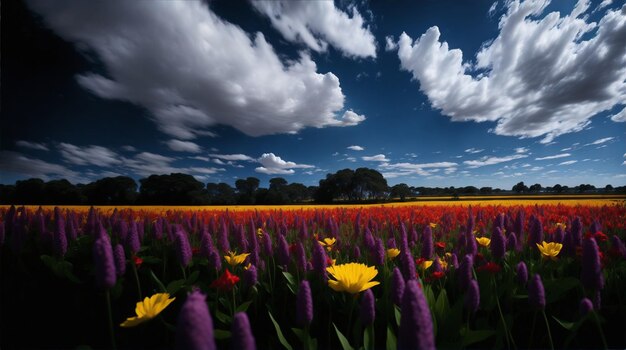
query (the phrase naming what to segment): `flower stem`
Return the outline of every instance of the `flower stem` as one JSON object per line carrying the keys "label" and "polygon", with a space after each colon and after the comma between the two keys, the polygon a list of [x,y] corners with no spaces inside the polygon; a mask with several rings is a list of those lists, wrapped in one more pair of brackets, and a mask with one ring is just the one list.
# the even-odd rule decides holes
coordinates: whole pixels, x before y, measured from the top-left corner
{"label": "flower stem", "polygon": [[600,322],[598,317],[595,311],[592,311],[594,322],[598,328],[598,329],[600,333],[601,339],[603,343],[604,349],[608,349],[608,347],[604,333],[601,326],[600,327]]}
{"label": "flower stem", "polygon": [[496,295],[495,299],[496,299],[497,306],[501,320],[505,333],[505,337],[507,344],[507,348],[511,349],[511,344],[512,342],[515,349],[515,343],[514,345],[513,339],[509,332],[506,322],[503,315],[499,301],[499,297],[497,293],[497,287],[495,279],[495,277],[492,277],[493,285],[494,287],[494,291]]}
{"label": "flower stem", "polygon": [[105,295],[107,307],[108,320],[111,346],[112,349],[116,349],[115,335],[114,330],[112,312],[110,296],[110,291],[108,288],[105,294]]}
{"label": "flower stem", "polygon": [[547,328],[550,345],[550,349],[554,349],[553,341],[552,339],[551,332],[548,320],[546,315],[545,310],[542,310],[542,314]]}
{"label": "flower stem", "polygon": [[137,287],[138,295],[140,300],[143,298],[138,273],[136,264],[133,262],[131,262],[133,273]]}

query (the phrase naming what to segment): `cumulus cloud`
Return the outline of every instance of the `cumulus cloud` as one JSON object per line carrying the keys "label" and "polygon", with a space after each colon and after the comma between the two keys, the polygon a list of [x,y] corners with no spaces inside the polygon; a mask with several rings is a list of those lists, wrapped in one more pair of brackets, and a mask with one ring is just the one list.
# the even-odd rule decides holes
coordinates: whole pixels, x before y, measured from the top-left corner
{"label": "cumulus cloud", "polygon": [[386,158],[387,157],[383,154],[376,154],[378,155],[370,156],[364,156],[363,155],[362,160],[367,161],[387,162],[391,161],[390,160]]}
{"label": "cumulus cloud", "polygon": [[398,47],[397,43],[394,41],[394,37],[390,35],[388,36],[386,36],[385,41],[386,41],[385,50],[388,51],[393,51],[397,49]]}
{"label": "cumulus cloud", "polygon": [[615,122],[626,122],[626,108],[625,108],[616,114],[611,116],[610,119]]}
{"label": "cumulus cloud", "polygon": [[479,153],[484,151],[484,149],[468,148],[470,149],[466,149],[464,152],[468,153],[473,154]]}
{"label": "cumulus cloud", "polygon": [[356,145],[351,145],[353,146],[349,146],[346,148],[352,150],[357,151],[363,151],[364,149],[363,147]]}
{"label": "cumulus cloud", "polygon": [[382,175],[386,178],[393,178],[403,176],[416,175],[429,176],[443,168],[444,173],[448,175],[454,173],[457,169],[458,164],[453,162],[443,162],[421,163],[410,163],[404,162],[402,163],[395,163],[391,164],[387,163],[383,163],[378,167],[383,171]]}
{"label": "cumulus cloud", "polygon": [[0,151],[0,168],[2,168],[4,172],[24,175],[30,177],[41,178],[45,180],[52,178],[64,178],[73,183],[85,182],[83,177],[79,173],[59,164],[56,164],[33,158],[24,155],[18,152],[6,151]]}
{"label": "cumulus cloud", "polygon": [[572,155],[569,153],[563,153],[561,154],[554,155],[548,156],[535,158],[535,160],[544,160],[555,159],[559,158],[568,157]]}
{"label": "cumulus cloud", "polygon": [[193,142],[189,141],[184,141],[172,139],[166,142],[167,145],[171,150],[179,152],[199,153],[202,151],[201,147],[197,144]]}
{"label": "cumulus cloud", "polygon": [[69,143],[59,143],[58,148],[64,160],[68,163],[76,165],[93,165],[103,167],[121,164],[120,156],[110,149],[100,146],[93,145],[80,147]]}
{"label": "cumulus cloud", "polygon": [[577,162],[577,160],[572,160],[568,161],[565,161],[558,164],[559,165],[569,165],[573,164]]}
{"label": "cumulus cloud", "polygon": [[255,169],[256,172],[267,174],[282,174],[287,175],[296,173],[293,169],[298,168],[314,168],[314,166],[305,164],[298,164],[294,162],[288,161],[283,160],[281,157],[277,156],[273,153],[265,153],[257,160],[262,166]]}
{"label": "cumulus cloud", "polygon": [[[337,77],[331,72],[318,74],[316,65],[307,53],[301,53],[298,59],[283,61],[261,33],[249,34],[239,27],[221,19],[202,1],[137,1],[84,3],[76,0],[53,3],[43,0],[30,0],[31,8],[41,15],[48,26],[63,38],[95,53],[104,66],[107,76],[87,71],[77,77],[79,84],[101,98],[123,100],[146,108],[159,130],[179,140],[189,140],[202,135],[215,135],[208,129],[218,124],[230,126],[252,136],[286,133],[294,133],[306,127],[347,126],[358,124],[366,118],[351,111],[344,111],[344,97]],[[297,2],[304,5],[310,2]]]}
{"label": "cumulus cloud", "polygon": [[515,154],[511,155],[502,157],[490,157],[486,156],[476,160],[463,161],[465,162],[462,162],[470,168],[476,168],[484,166],[492,165],[510,161],[514,160],[529,157],[525,154]]}
{"label": "cumulus cloud", "polygon": [[626,100],[626,47],[623,43],[626,37],[626,5],[620,9],[607,10],[599,22],[589,22],[587,16],[581,16],[588,8],[588,3],[582,0],[569,15],[562,16],[557,11],[542,16],[549,0],[524,1],[509,1],[507,11],[500,19],[498,37],[485,43],[476,55],[475,62],[463,62],[463,52],[459,49],[451,49],[446,42],[442,42],[439,27],[433,26],[415,40],[405,33],[400,36],[398,53],[402,69],[410,72],[433,106],[454,121],[496,122],[493,132],[499,135],[516,136],[523,138],[543,136],[542,143],[550,143],[556,136],[582,130],[594,115],[610,109]]}
{"label": "cumulus cloud", "polygon": [[250,0],[251,3],[256,10],[270,19],[273,26],[278,31],[288,40],[292,42],[300,42],[305,44],[314,51],[321,52],[326,51],[329,44],[341,51],[343,55],[351,57],[376,57],[376,44],[374,36],[366,25],[362,16],[354,6],[351,7],[352,16],[342,11],[335,6],[333,1],[298,1],[286,0],[260,1]]}
{"label": "cumulus cloud", "polygon": [[49,148],[43,143],[30,142],[28,141],[20,140],[15,143],[19,147],[32,149],[34,150],[49,151]]}

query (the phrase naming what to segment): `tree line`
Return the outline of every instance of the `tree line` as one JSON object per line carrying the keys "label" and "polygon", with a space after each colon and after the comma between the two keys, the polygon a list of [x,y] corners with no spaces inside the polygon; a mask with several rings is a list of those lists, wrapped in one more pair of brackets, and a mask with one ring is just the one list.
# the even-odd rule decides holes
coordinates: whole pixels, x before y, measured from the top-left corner
{"label": "tree line", "polygon": [[315,203],[331,203],[336,202],[349,203],[380,202],[392,200],[404,201],[411,198],[421,196],[449,196],[453,198],[463,195],[485,195],[507,193],[527,194],[540,193],[626,193],[626,186],[616,187],[609,185],[599,189],[592,185],[584,184],[570,188],[559,184],[549,187],[543,187],[539,184],[527,186],[522,182],[517,183],[510,191],[489,187],[434,187],[412,186],[402,183],[390,187],[381,173],[373,169],[365,168],[339,170],[321,179],[318,186],[309,186],[299,183],[289,183],[284,178],[278,177],[270,179],[268,188],[260,187],[260,180],[254,176],[236,180],[234,187],[226,183],[204,183],[187,174],[177,173],[166,175],[151,175],[139,180],[139,186],[134,179],[126,176],[107,177],[85,184],[73,184],[64,179],[46,181],[36,178],[18,181],[13,185],[0,185],[0,204],[97,205],[251,205]]}

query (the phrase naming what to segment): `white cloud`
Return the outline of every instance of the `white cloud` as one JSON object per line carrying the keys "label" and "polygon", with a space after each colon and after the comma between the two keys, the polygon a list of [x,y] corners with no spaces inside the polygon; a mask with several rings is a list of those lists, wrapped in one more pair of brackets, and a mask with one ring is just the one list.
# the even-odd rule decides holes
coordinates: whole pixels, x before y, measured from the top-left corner
{"label": "white cloud", "polygon": [[484,151],[484,149],[480,149],[471,148],[467,149],[464,152],[472,154],[480,153]]}
{"label": "white cloud", "polygon": [[129,152],[135,152],[138,150],[133,146],[129,145],[125,145],[120,148],[123,150]]}
{"label": "white cloud", "polygon": [[197,144],[193,142],[189,141],[186,141],[176,140],[173,139],[166,142],[167,145],[171,150],[179,152],[199,153],[202,151],[201,147]]}
{"label": "white cloud", "polygon": [[218,158],[223,160],[234,161],[255,161],[255,159],[249,156],[242,154],[210,154],[211,157]]}
{"label": "white cloud", "polygon": [[359,124],[365,117],[344,109],[344,97],[338,78],[331,72],[321,74],[307,53],[301,53],[299,58],[283,61],[261,33],[250,34],[214,14],[206,3],[197,1],[139,1],[86,3],[82,1],[67,1],[60,4],[43,0],[33,0],[28,3],[44,20],[47,25],[64,39],[91,50],[97,55],[107,76],[87,71],[77,77],[79,84],[101,98],[127,101],[146,108],[160,131],[181,140],[186,140],[205,135],[215,135],[207,129],[218,124],[230,126],[252,136],[296,132],[307,127],[346,126]]}
{"label": "white cloud", "polygon": [[386,51],[393,51],[397,49],[398,47],[397,43],[395,41],[393,36],[389,35],[390,36],[386,36],[385,39],[386,43],[385,48]]}
{"label": "white cloud", "polygon": [[577,160],[569,160],[571,161],[567,161],[559,163],[558,165],[569,165],[573,164],[577,162]]}
{"label": "white cloud", "polygon": [[364,156],[360,158],[365,161],[370,161],[385,162],[389,162],[390,160],[386,158],[387,157],[383,154],[376,154],[378,155],[370,156]]}
{"label": "white cloud", "polygon": [[383,175],[387,178],[393,178],[401,176],[418,175],[429,176],[443,168],[444,173],[448,175],[454,173],[457,169],[458,164],[453,162],[443,162],[421,163],[405,163],[384,163],[379,166],[379,168],[384,170]]}
{"label": "white cloud", "polygon": [[626,122],[626,108],[623,108],[621,111],[616,114],[611,116],[610,119],[615,122]]}
{"label": "white cloud", "polygon": [[510,161],[514,160],[528,157],[528,155],[522,154],[515,154],[510,156],[498,157],[490,157],[486,156],[479,159],[475,160],[464,161],[463,163],[471,168],[476,168],[484,166],[492,165]]}
{"label": "white cloud", "polygon": [[549,156],[548,156],[543,157],[535,158],[535,160],[544,160],[555,159],[559,158],[568,157],[572,155],[569,153],[562,153],[564,154],[560,154]]}
{"label": "white cloud", "polygon": [[211,161],[214,163],[220,165],[226,165],[226,163],[219,159],[216,158]]}
{"label": "white cloud", "polygon": [[363,147],[356,145],[351,145],[353,146],[349,146],[346,148],[352,150],[357,151],[363,151],[364,149]]}
{"label": "white cloud", "polygon": [[599,139],[594,141],[590,143],[585,144],[585,146],[592,145],[597,145],[605,143],[610,141],[616,138],[614,137],[607,137],[605,138]]}
{"label": "white cloud", "polygon": [[88,146],[82,146],[80,147],[72,144],[64,143],[60,143],[58,146],[60,152],[64,160],[70,164],[79,165],[93,165],[103,167],[121,164],[120,156],[116,153],[105,147],[92,145]]}
{"label": "white cloud", "polygon": [[78,173],[62,165],[51,163],[38,159],[28,157],[18,152],[6,151],[0,151],[0,167],[3,173],[14,173],[47,180],[51,178],[64,178],[73,183],[82,182],[86,182],[84,178]]}
{"label": "white cloud", "polygon": [[192,156],[194,157],[189,157],[190,159],[194,159],[202,161],[209,162],[210,160],[210,158],[202,156]]}
{"label": "white cloud", "polygon": [[582,130],[594,115],[610,109],[626,100],[626,47],[623,43],[626,29],[626,8],[607,11],[598,23],[587,23],[587,17],[577,17],[586,11],[585,2],[581,2],[570,14],[563,17],[556,11],[539,18],[550,1],[509,1],[507,13],[500,18],[498,37],[485,43],[476,56],[475,62],[463,62],[463,52],[458,49],[450,49],[447,43],[440,41],[439,27],[433,26],[415,41],[405,33],[400,36],[398,53],[402,69],[410,72],[434,107],[455,121],[496,122],[493,132],[499,135],[526,137],[543,137],[541,143],[550,143],[556,136]]}
{"label": "white cloud", "polygon": [[344,159],[351,162],[355,162],[358,160],[354,157],[348,157]]}
{"label": "white cloud", "polygon": [[376,57],[376,44],[374,36],[365,24],[362,16],[354,6],[351,7],[352,13],[351,17],[336,7],[333,1],[296,1],[286,0],[260,1],[250,0],[253,7],[262,14],[269,17],[273,26],[288,40],[292,42],[302,42],[315,51],[321,52],[326,51],[329,44],[341,51],[343,55],[351,57]]}
{"label": "white cloud", "polygon": [[28,141],[20,140],[15,143],[19,147],[32,149],[34,150],[49,151],[49,148],[43,143],[30,142]]}
{"label": "white cloud", "polygon": [[540,166],[536,166],[532,168],[531,167],[530,171],[538,171],[543,169],[545,168]]}
{"label": "white cloud", "polygon": [[287,174],[285,175],[296,173],[293,169],[298,168],[314,168],[314,166],[305,164],[299,164],[281,159],[282,158],[273,154],[275,153],[265,153],[257,160],[262,166],[255,169],[256,172],[268,174]]}
{"label": "white cloud", "polygon": [[489,18],[490,16],[491,18],[494,14],[496,10],[498,5],[498,1],[495,1],[491,6],[488,11]]}
{"label": "white cloud", "polygon": [[519,148],[515,148],[514,151],[519,154],[526,153],[529,151],[529,148],[523,147],[517,147]]}

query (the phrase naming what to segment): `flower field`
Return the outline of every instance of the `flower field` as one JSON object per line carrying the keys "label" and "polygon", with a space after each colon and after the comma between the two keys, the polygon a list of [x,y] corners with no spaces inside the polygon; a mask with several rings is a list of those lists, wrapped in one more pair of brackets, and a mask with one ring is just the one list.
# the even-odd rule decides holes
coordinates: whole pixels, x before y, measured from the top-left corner
{"label": "flower field", "polygon": [[72,348],[289,349],[557,348],[622,348],[626,347],[626,208],[623,204],[571,205],[551,204],[506,206],[494,204],[477,206],[425,205],[330,207],[290,210],[275,208],[227,210],[155,207],[115,208],[0,207],[0,245],[1,273],[0,348]]}

